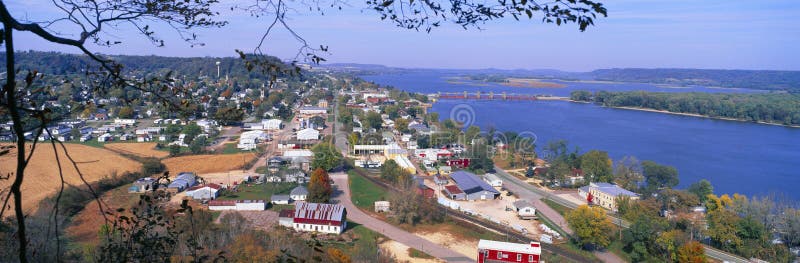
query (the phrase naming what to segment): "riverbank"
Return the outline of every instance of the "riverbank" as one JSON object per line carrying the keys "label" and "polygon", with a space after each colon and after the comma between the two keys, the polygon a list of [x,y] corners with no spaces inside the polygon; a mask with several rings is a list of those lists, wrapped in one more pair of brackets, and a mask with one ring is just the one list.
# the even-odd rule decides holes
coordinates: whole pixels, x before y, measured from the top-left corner
{"label": "riverbank", "polygon": [[[790,125],[775,123],[766,122],[760,121],[756,122],[733,118],[721,117],[717,117],[699,114],[687,113],[675,112],[664,110],[659,110],[648,108],[635,107],[615,106],[602,106],[608,108],[631,110],[651,112],[685,116],[704,118],[729,121],[734,121],[747,123],[760,124],[785,127],[792,128],[800,128],[800,126],[796,125]],[[565,100],[574,103],[590,103],[592,102],[578,101],[567,99]]]}

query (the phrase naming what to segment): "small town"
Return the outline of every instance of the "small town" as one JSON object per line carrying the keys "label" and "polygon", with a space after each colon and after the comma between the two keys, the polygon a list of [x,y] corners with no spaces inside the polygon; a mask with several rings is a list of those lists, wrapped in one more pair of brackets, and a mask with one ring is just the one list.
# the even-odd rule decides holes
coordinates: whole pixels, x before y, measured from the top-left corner
{"label": "small town", "polygon": [[[423,263],[464,262],[490,263],[625,262],[800,262],[800,209],[793,166],[800,156],[795,144],[800,125],[800,74],[789,50],[778,56],[770,53],[796,41],[783,13],[800,8],[791,3],[733,3],[719,4],[657,1],[646,5],[600,1],[369,1],[365,3],[301,1],[0,1],[0,62],[0,173],[0,262],[419,262]],[[737,21],[746,14],[754,18],[753,24]],[[519,27],[534,20],[536,29]]]}

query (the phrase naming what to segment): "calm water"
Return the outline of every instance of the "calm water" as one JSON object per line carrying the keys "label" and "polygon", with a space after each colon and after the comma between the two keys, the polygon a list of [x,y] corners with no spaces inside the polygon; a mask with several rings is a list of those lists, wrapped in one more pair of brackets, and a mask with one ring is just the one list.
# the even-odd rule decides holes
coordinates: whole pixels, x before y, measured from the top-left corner
{"label": "calm water", "polygon": [[[566,139],[572,147],[578,146],[582,152],[593,149],[606,150],[615,161],[626,155],[636,156],[639,160],[651,160],[676,167],[680,175],[680,188],[702,179],[708,179],[714,185],[716,193],[741,193],[749,195],[762,195],[774,192],[784,193],[800,201],[800,191],[796,190],[800,183],[800,173],[796,170],[800,161],[800,129],[648,112],[606,108],[594,105],[559,101],[517,102],[443,100],[433,105],[433,111],[438,112],[443,119],[465,112],[472,122],[484,129],[492,125],[501,131],[532,132],[537,136],[537,144],[543,146],[548,141],[555,139]],[[430,93],[455,89],[463,90],[476,87],[470,86],[449,84],[436,75],[405,77],[379,75],[363,77],[377,83],[394,86],[405,90]],[[681,91],[714,92],[731,92],[731,90],[696,87],[689,89],[662,88],[645,84],[591,84],[579,83],[596,89],[619,90]],[[532,89],[508,88],[515,91]],[[477,87],[489,91],[491,87]],[[553,95],[567,95],[553,91]],[[572,90],[572,82],[570,87],[561,90]]]}

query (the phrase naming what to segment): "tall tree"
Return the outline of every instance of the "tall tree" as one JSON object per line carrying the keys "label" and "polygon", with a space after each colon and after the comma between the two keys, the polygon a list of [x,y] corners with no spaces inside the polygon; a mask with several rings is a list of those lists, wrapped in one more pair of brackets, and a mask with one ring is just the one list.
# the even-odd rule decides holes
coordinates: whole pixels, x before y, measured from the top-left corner
{"label": "tall tree", "polygon": [[581,165],[580,166],[583,171],[584,175],[588,179],[587,182],[593,181],[604,182],[611,182],[613,178],[612,175],[612,162],[605,151],[592,150],[580,156]]}
{"label": "tall tree", "polygon": [[316,168],[312,173],[311,179],[308,185],[309,194],[308,199],[309,202],[322,203],[327,203],[330,199],[332,193],[332,189],[331,180],[326,170],[320,168]]}
{"label": "tall tree", "polygon": [[643,174],[647,183],[647,187],[650,192],[652,192],[660,188],[671,188],[677,185],[679,181],[678,178],[678,172],[674,167],[663,165],[658,164],[652,161],[643,161],[642,164],[643,170]]}
{"label": "tall tree", "polygon": [[616,184],[620,185],[620,187],[630,190],[637,190],[639,187],[641,182],[644,180],[642,168],[640,162],[635,157],[631,156],[626,156],[616,162],[614,169],[615,180],[614,180]]}
{"label": "tall tree", "polygon": [[311,149],[314,155],[311,164],[312,169],[316,169],[320,168],[327,171],[341,165],[342,155],[335,146],[327,142],[323,142],[316,145]]}
{"label": "tall tree", "polygon": [[701,179],[701,180],[689,186],[690,187],[686,190],[694,194],[698,197],[700,201],[704,203],[707,199],[708,195],[713,194],[713,187],[709,181],[704,179]]}
{"label": "tall tree", "polygon": [[613,232],[613,225],[603,209],[599,207],[590,207],[586,205],[582,205],[565,215],[566,219],[570,227],[574,232],[578,243],[585,247],[602,248],[608,246],[611,241],[611,235]]}

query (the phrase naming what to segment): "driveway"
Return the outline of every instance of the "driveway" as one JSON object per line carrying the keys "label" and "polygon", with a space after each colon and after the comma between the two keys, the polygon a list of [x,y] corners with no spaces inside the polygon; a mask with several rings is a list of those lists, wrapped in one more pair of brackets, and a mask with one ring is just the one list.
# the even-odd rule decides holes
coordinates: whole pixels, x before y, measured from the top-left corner
{"label": "driveway", "polygon": [[334,201],[337,203],[344,205],[347,211],[347,215],[348,219],[360,224],[395,241],[424,252],[434,257],[450,262],[475,262],[467,256],[422,238],[392,225],[378,219],[370,216],[357,208],[351,201],[348,179],[348,174],[339,172],[341,173],[334,173],[330,175],[335,183]]}

